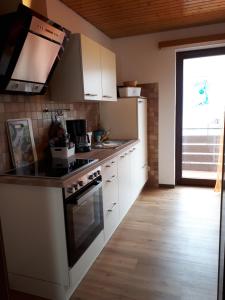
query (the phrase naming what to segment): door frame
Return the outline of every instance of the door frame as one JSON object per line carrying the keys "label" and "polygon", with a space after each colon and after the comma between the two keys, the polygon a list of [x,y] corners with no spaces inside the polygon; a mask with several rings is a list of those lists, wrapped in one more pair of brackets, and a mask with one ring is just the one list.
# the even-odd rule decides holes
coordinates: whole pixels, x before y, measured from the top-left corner
{"label": "door frame", "polygon": [[183,121],[183,63],[184,59],[205,57],[210,56],[225,55],[225,47],[217,47],[215,48],[211,48],[187,51],[177,52],[176,55],[176,150],[175,171],[176,175],[175,177],[177,185],[191,185],[212,187],[215,186],[215,180],[204,179],[200,179],[182,178],[182,135],[183,125],[182,127]]}

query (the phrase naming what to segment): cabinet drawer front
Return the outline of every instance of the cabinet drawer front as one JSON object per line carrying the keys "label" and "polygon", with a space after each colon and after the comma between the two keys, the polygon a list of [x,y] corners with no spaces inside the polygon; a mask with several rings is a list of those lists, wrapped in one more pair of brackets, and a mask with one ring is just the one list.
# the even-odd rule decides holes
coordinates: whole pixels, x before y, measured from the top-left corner
{"label": "cabinet drawer front", "polygon": [[119,212],[119,206],[117,201],[111,208],[110,208],[105,212],[104,223],[104,229],[105,241],[107,241],[111,236],[113,232],[114,232],[118,225],[120,221]]}
{"label": "cabinet drawer front", "polygon": [[112,177],[117,177],[117,159],[116,158],[109,161],[102,166],[102,172],[103,182],[107,182],[105,181],[112,179]]}
{"label": "cabinet drawer front", "polygon": [[103,200],[104,220],[104,227],[105,241],[107,241],[111,236],[114,231],[118,225],[120,221],[119,214],[118,192],[118,184],[117,177],[114,177],[110,179],[107,179],[103,185]]}
{"label": "cabinet drawer front", "polygon": [[113,177],[110,181],[108,180],[104,183],[103,188],[103,203],[104,215],[107,215],[107,211],[112,208],[115,203],[118,203],[118,182],[116,177]]}

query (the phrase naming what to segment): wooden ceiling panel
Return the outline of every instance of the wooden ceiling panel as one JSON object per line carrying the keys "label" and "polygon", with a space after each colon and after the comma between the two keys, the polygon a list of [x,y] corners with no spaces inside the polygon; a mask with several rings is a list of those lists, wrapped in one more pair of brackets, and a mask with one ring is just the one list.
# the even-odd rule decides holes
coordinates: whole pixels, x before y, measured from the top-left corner
{"label": "wooden ceiling panel", "polygon": [[225,0],[134,0],[103,0],[60,0],[65,4],[111,38],[115,38],[134,35],[157,32],[174,29],[184,28],[194,26],[204,25],[222,22],[225,22]]}

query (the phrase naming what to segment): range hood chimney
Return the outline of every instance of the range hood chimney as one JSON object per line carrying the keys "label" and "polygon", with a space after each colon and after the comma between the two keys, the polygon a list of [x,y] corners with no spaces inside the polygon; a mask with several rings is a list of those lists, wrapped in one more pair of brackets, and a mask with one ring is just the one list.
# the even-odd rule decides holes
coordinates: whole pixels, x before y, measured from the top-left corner
{"label": "range hood chimney", "polygon": [[0,15],[5,14],[11,13],[16,11],[20,3],[28,7],[34,11],[46,17],[47,17],[47,9],[46,0],[1,0],[0,11]]}

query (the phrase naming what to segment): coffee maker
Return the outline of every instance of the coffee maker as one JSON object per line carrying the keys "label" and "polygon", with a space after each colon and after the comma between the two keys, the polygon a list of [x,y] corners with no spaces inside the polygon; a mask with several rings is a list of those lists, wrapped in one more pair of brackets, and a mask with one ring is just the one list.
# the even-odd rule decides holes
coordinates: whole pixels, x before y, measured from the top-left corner
{"label": "coffee maker", "polygon": [[91,142],[87,133],[87,120],[83,119],[79,119],[77,120],[67,120],[66,123],[67,131],[70,136],[70,140],[75,144],[75,151],[78,152],[89,152],[91,149]]}

